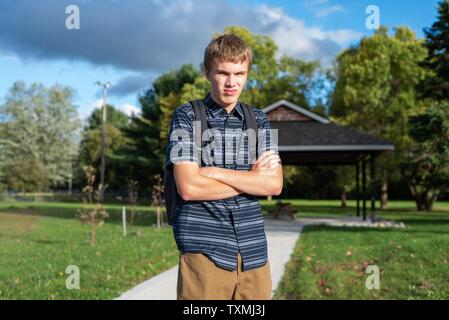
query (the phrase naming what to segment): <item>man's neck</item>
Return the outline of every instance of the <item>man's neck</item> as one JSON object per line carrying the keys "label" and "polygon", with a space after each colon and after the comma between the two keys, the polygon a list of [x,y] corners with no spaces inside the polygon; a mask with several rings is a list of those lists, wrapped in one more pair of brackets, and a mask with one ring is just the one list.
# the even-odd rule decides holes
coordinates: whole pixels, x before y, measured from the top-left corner
{"label": "man's neck", "polygon": [[218,99],[215,98],[213,93],[211,91],[211,97],[215,103],[216,103],[220,106],[225,109],[228,114],[232,113],[234,110],[237,104],[237,101],[229,105],[223,105],[217,102]]}

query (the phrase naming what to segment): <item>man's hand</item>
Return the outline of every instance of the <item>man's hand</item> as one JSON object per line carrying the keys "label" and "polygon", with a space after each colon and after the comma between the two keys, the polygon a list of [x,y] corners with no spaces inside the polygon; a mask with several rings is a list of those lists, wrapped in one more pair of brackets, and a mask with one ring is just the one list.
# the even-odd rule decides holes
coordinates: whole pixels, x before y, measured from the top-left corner
{"label": "man's hand", "polygon": [[267,174],[274,173],[274,172],[277,167],[281,162],[280,158],[277,154],[276,155],[272,149],[261,154],[254,164],[251,167],[250,171],[259,171],[259,173]]}
{"label": "man's hand", "polygon": [[[254,164],[251,167],[250,171],[259,171],[259,173],[263,173],[261,171],[274,171],[280,163],[280,157],[273,152],[275,151],[270,150],[261,154]],[[199,173],[210,178],[215,178],[217,171],[217,167],[210,166],[212,167],[199,167]]]}
{"label": "man's hand", "polygon": [[225,169],[218,167],[203,167],[199,168],[200,175],[217,180],[232,187],[239,192],[258,196],[277,195],[281,194],[283,181],[282,170],[279,156],[270,150],[262,154],[251,167],[250,171],[242,170]]}
{"label": "man's hand", "polygon": [[183,163],[178,163],[174,165],[174,172],[177,189],[183,200],[189,201],[190,200],[200,200],[204,201],[225,199],[239,194],[242,192],[225,183],[208,177],[200,173],[200,168],[197,163],[189,162],[185,162]]}

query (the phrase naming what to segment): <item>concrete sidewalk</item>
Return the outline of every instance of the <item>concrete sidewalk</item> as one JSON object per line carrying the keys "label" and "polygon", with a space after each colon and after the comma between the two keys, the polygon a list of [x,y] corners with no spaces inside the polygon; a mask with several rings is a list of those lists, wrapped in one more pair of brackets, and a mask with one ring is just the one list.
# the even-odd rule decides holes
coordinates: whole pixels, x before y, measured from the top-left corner
{"label": "concrete sidewalk", "polygon": [[[268,245],[268,253],[272,275],[273,287],[273,292],[275,291],[284,272],[285,265],[289,261],[291,252],[292,252],[304,224],[296,220],[281,220],[266,219],[265,223]],[[117,300],[176,300],[176,290],[178,265],[138,285],[120,296]]]}
{"label": "concrete sidewalk", "polygon": [[[321,224],[335,226],[360,227],[393,227],[393,225],[388,223],[385,225],[373,224],[368,221],[364,221],[360,218],[354,217],[341,217],[339,218],[304,218],[293,220],[285,218],[277,219],[265,219],[265,228],[267,236],[268,246],[268,252],[272,276],[273,286],[273,293],[274,293],[284,273],[285,265],[290,259],[291,254],[302,230],[305,225],[316,225]],[[176,266],[142,283],[121,295],[117,300],[172,300],[176,299],[176,290],[178,267]]]}

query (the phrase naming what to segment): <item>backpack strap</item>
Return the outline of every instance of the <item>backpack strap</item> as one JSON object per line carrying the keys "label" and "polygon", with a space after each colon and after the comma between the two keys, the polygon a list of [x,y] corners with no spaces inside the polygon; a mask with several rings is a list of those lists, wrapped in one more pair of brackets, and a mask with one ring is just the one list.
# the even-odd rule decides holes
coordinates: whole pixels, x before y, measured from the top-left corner
{"label": "backpack strap", "polygon": [[202,151],[206,144],[207,142],[207,138],[206,141],[202,141],[202,138],[204,133],[209,127],[207,119],[206,109],[207,107],[204,102],[203,100],[199,99],[195,100],[191,100],[190,102],[194,109],[195,117],[195,121],[200,121],[201,127],[201,134],[198,134],[198,132],[194,132],[194,136],[195,146],[201,146],[200,157],[201,163],[202,161]]}
{"label": "backpack strap", "polygon": [[[253,129],[256,137],[255,141],[251,139],[251,142],[249,139],[249,146],[250,164],[257,160],[258,154],[258,126],[255,113],[252,106],[246,104],[240,101],[243,111],[246,125],[246,129]],[[201,149],[205,147],[207,141],[202,141],[202,137],[204,132],[209,128],[206,111],[207,107],[202,99],[198,99],[196,100],[191,100],[190,102],[194,108],[195,116],[195,121],[200,121],[201,125],[201,135],[194,132],[195,145],[197,146],[201,145]]]}
{"label": "backpack strap", "polygon": [[258,126],[255,113],[252,106],[248,105],[244,103],[240,102],[241,105],[244,113],[244,116],[247,130],[248,129],[253,129],[255,134],[255,141],[251,139],[252,140],[248,139],[249,145],[250,164],[257,160],[258,154]]}

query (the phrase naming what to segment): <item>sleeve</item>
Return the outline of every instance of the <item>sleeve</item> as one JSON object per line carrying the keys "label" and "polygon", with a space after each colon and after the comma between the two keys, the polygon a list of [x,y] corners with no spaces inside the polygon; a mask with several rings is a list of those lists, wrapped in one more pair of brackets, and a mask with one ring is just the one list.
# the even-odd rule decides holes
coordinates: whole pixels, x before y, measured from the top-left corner
{"label": "sleeve", "polygon": [[194,140],[193,121],[186,113],[178,109],[174,113],[171,121],[169,131],[166,152],[165,168],[168,169],[174,164],[187,161],[196,163],[201,166],[200,156],[199,151],[202,149],[195,148]]}
{"label": "sleeve", "polygon": [[275,154],[279,155],[278,140],[278,129],[272,129],[269,121],[267,116],[263,111],[259,111],[257,120],[258,124],[258,155],[260,155],[264,152],[270,150],[274,150]]}

